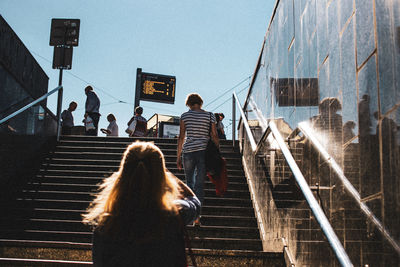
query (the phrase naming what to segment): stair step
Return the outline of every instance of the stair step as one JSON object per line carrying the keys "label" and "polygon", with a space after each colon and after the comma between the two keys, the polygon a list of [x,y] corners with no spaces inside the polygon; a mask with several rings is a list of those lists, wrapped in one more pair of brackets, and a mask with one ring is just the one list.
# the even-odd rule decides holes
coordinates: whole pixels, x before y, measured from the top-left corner
{"label": "stair step", "polygon": [[[120,160],[116,160],[98,159],[99,160],[83,159],[77,160],[73,159],[51,158],[47,157],[44,162],[43,165],[54,164],[69,165],[73,166],[74,165],[99,165],[103,166],[106,165],[115,167],[119,167],[120,163]],[[227,166],[228,169],[237,170],[242,170],[242,164],[232,164],[228,163]],[[168,169],[172,168],[176,168],[176,162],[166,162],[166,166]]]}
{"label": "stair step", "polygon": [[[193,249],[192,252],[196,259],[196,262],[199,267],[210,266],[232,266],[285,266],[285,263],[283,253],[270,252],[254,251],[227,250]],[[42,249],[41,247],[34,247],[35,241],[31,242],[15,242],[13,243],[19,246],[27,246],[31,247],[25,252],[32,258],[0,258],[0,263],[3,263],[8,266],[86,266],[92,264],[89,258],[89,253],[86,253],[80,249],[69,249],[70,253],[67,253],[61,248]],[[72,257],[77,260],[72,261],[49,259],[51,260],[35,259],[31,259],[42,255],[52,258],[58,257],[65,258]],[[44,243],[39,243],[40,246],[44,246]],[[189,256],[187,261],[191,263]],[[54,245],[49,242],[49,246]],[[15,263],[17,262],[21,262],[21,264]]]}
{"label": "stair step", "polygon": [[[129,145],[133,143],[128,140],[124,141],[94,141],[92,142],[76,140],[73,141],[69,140],[61,140],[59,143],[60,147],[103,147],[124,148],[124,149]],[[155,141],[154,144],[158,146],[161,150],[166,149],[177,149],[177,144],[176,142],[172,143],[166,143],[158,141]],[[232,152],[237,152],[237,149],[236,149],[232,147],[232,143],[226,144],[228,143],[220,143],[220,149],[221,151]]]}
{"label": "stair step", "polygon": [[[210,249],[231,250],[239,249],[244,250],[262,251],[262,241],[258,238],[254,239],[248,238],[241,238],[205,237],[191,236],[191,244],[192,248],[201,249],[206,248]],[[74,242],[81,243],[90,245],[91,239],[91,232],[83,232],[81,233],[77,232],[73,233],[69,232],[47,231],[46,232],[42,231],[29,230],[24,232],[24,236],[25,240],[33,240],[37,239],[44,240],[48,242]],[[18,236],[11,235],[8,237],[15,238],[14,240],[24,240],[22,239],[18,239]],[[69,236],[74,237],[77,241],[65,239],[66,237],[68,238]],[[56,238],[56,240],[51,240],[52,238]]]}
{"label": "stair step", "polygon": [[[46,224],[41,222],[29,221],[14,222],[19,224],[13,228],[0,230],[0,237],[18,240],[19,239],[26,239],[33,240],[40,239],[50,241],[57,241],[80,242],[86,243],[91,242],[92,234],[89,227],[77,222],[76,225],[80,224],[79,226],[71,227],[64,225],[53,220],[48,222],[49,226],[42,231],[42,227]],[[203,238],[212,236],[219,238],[251,239],[259,239],[259,233],[258,228],[252,227],[230,226],[209,226],[203,225],[200,227],[188,225],[187,230],[191,237]],[[61,230],[56,228],[62,228]]]}
{"label": "stair step", "polygon": [[[110,176],[113,172],[112,170],[108,171],[92,171],[68,170],[50,169],[46,170],[41,168],[36,176],[40,178],[40,177],[49,176],[53,176],[72,177],[76,176],[83,177],[93,177],[98,179],[102,179]],[[229,182],[239,182],[241,181],[245,183],[246,181],[245,176],[239,173],[229,172],[228,170],[228,178]],[[181,173],[172,173],[181,180],[185,180],[185,176],[183,172],[179,172]],[[207,180],[207,178],[204,179]]]}
{"label": "stair step", "polygon": [[[58,176],[48,175],[42,176],[40,175],[35,177],[31,181],[31,183],[39,183],[37,184],[43,183],[66,184],[87,185],[91,185],[93,186],[99,184],[103,178],[92,177],[78,176]],[[241,181],[229,181],[228,190],[248,190],[248,186],[245,179],[241,179]],[[207,178],[205,181],[205,187],[210,189],[215,187]]]}
{"label": "stair step", "polygon": [[0,265],[3,266],[61,266],[59,267],[68,266],[93,266],[92,262],[80,261],[57,260],[35,259],[13,258],[0,258]]}
{"label": "stair step", "polygon": [[[67,184],[49,183],[29,183],[25,188],[23,192],[32,192],[36,193],[44,192],[62,192],[81,193],[86,193],[91,194],[95,193],[98,189],[98,185]],[[224,197],[236,198],[240,197],[246,198],[250,198],[250,194],[248,190],[238,190],[230,189],[225,193]],[[207,182],[207,186],[204,190],[206,196],[215,196],[215,189],[213,185]]]}
{"label": "stair step", "polygon": [[[76,200],[93,200],[94,196],[92,194],[96,192],[96,188],[94,188],[90,191],[84,190],[86,191],[62,191],[63,188],[60,188],[53,191],[47,190],[41,187],[37,190],[31,189],[24,189],[21,196],[28,199],[53,199]],[[230,190],[222,197],[219,199],[245,200],[249,200],[250,196],[249,192],[238,190]],[[205,197],[215,197],[215,190],[211,189],[205,189]],[[51,189],[55,189],[53,186]],[[70,186],[68,189],[72,189]]]}
{"label": "stair step", "polygon": [[[30,207],[34,207],[62,209],[74,209],[85,210],[89,205],[91,201],[85,200],[75,200],[53,199],[38,199],[40,198],[30,199],[18,198],[17,201],[24,203],[20,205],[26,205]],[[252,204],[251,200],[244,199],[236,199],[213,197],[206,197],[204,201],[204,206],[232,207],[233,206],[235,207],[252,208]]]}
{"label": "stair step", "polygon": [[[101,176],[101,174],[118,171],[118,166],[106,165],[73,165],[59,164],[55,164],[51,163],[51,164],[42,165],[41,169],[40,170],[41,172],[50,171],[61,171],[59,172],[68,171],[75,171],[75,172],[79,171],[86,172],[86,171],[99,172]],[[229,178],[230,174],[232,176],[244,176],[244,172],[241,170],[236,170],[228,169],[227,172]],[[183,174],[183,171],[179,171],[176,167],[174,168],[170,168],[169,171],[173,173],[179,173]]]}
{"label": "stair step", "polygon": [[[87,153],[113,153],[122,155],[126,148],[124,147],[102,147],[88,146],[84,147],[72,146],[57,146],[55,153],[78,153],[82,152]],[[230,158],[238,158],[238,154],[235,152],[231,150],[221,150],[221,154],[223,157]],[[176,155],[177,148],[176,147],[174,148],[170,147],[168,148],[163,148],[161,149],[164,156],[167,155]]]}
{"label": "stair step", "polygon": [[198,238],[196,237],[191,239],[191,243],[194,248],[205,248],[225,250],[239,250],[237,249],[243,250],[262,251],[262,244],[261,240],[257,239],[246,239],[224,238]]}
{"label": "stair step", "polygon": [[[159,143],[177,143],[177,138],[169,138],[147,137],[101,137],[97,136],[71,135],[67,135],[65,136],[61,136],[60,140],[63,141],[74,141],[96,142],[132,142],[139,141]],[[232,140],[220,140],[220,144],[223,145],[232,145]],[[235,145],[237,148],[239,143],[238,140],[235,141]]]}
{"label": "stair step", "polygon": [[[67,152],[55,151],[52,156],[55,157],[59,158],[80,159],[108,159],[121,160],[122,158],[122,153],[107,153],[87,152],[83,151],[79,152]],[[228,163],[241,163],[241,156],[235,153],[235,157],[234,155],[228,157],[223,154],[222,155]],[[166,162],[176,162],[176,155],[165,155],[165,158]]]}
{"label": "stair step", "polygon": [[[81,220],[81,214],[85,213],[85,209],[65,209],[49,208],[38,206],[27,207],[26,202],[21,201],[18,205],[14,205],[12,209],[6,210],[6,207],[2,209],[8,211],[3,217],[5,219],[10,218],[22,218],[27,216],[31,216],[31,218],[37,218],[62,219],[66,219]],[[202,206],[202,212],[203,216],[213,215],[230,216],[237,216],[250,217],[254,216],[254,211],[252,208],[223,206]]]}
{"label": "stair step", "polygon": [[[8,231],[13,230],[33,230],[38,231],[42,230],[51,231],[61,231],[84,232],[90,232],[90,227],[83,224],[81,220],[77,220],[47,219],[43,219],[30,218],[26,219],[10,220],[10,222],[0,222],[1,229],[4,229]],[[226,227],[244,227],[257,228],[257,223],[255,218],[239,216],[223,216],[203,215],[201,218],[201,222],[203,226]]]}

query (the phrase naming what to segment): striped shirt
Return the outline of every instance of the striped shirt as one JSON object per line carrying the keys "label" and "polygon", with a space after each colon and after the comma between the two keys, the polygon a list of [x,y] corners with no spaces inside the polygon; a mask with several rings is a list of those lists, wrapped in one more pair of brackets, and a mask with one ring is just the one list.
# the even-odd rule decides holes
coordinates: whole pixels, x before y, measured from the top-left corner
{"label": "striped shirt", "polygon": [[195,152],[196,151],[206,150],[206,149],[210,134],[210,113],[211,115],[211,123],[215,123],[216,121],[214,114],[209,112],[206,112],[202,110],[195,111],[193,110],[189,110],[181,115],[180,120],[184,122],[185,127],[186,131],[186,137],[185,142],[183,146],[183,153]]}

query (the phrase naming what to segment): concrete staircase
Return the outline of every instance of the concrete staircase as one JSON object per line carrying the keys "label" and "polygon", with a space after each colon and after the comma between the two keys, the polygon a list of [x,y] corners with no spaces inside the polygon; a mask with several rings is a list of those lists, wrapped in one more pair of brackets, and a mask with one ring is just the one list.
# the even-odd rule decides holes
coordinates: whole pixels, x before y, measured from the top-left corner
{"label": "concrete staircase", "polygon": [[[91,194],[96,191],[97,185],[102,179],[118,169],[121,156],[127,145],[136,140],[131,138],[64,136],[53,151],[45,159],[36,175],[22,188],[21,192],[8,202],[0,204],[4,214],[0,220],[0,265],[59,266],[78,266],[91,264],[91,233],[89,228],[81,223],[81,216],[93,198]],[[223,155],[227,160],[229,183],[228,191],[224,197],[217,197],[213,186],[208,180],[205,185],[205,202],[202,209],[201,228],[188,226],[192,246],[199,266],[284,266],[283,254],[263,252],[258,228],[247,184],[243,172],[240,153],[232,147],[232,141],[221,141],[221,148]],[[139,140],[152,141],[161,148],[165,156],[167,168],[179,178],[184,180],[184,173],[176,169],[176,139],[157,139],[143,138]]]}

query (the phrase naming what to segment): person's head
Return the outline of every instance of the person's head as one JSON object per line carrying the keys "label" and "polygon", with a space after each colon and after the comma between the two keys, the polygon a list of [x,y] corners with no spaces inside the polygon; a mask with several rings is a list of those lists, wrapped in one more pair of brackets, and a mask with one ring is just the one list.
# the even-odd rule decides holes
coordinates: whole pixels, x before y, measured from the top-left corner
{"label": "person's head", "polygon": [[354,129],[356,125],[357,124],[353,121],[347,121],[343,126],[344,130],[345,128],[348,129]]}
{"label": "person's head", "polygon": [[223,113],[219,113],[220,120],[222,121],[224,118],[225,117]]}
{"label": "person's head", "polygon": [[116,119],[114,115],[112,114],[108,114],[107,119],[109,122],[115,121]]}
{"label": "person's head", "polygon": [[369,95],[368,94],[364,94],[362,97],[362,100],[367,101],[371,100],[370,99]]}
{"label": "person's head", "polygon": [[148,227],[158,218],[167,211],[177,214],[177,209],[173,202],[179,195],[178,186],[171,174],[167,172],[163,154],[157,146],[149,142],[135,142],[128,146],[124,153],[118,172],[114,173],[111,177],[105,179],[101,187],[101,191],[87,210],[87,214],[83,215],[85,224],[86,223],[101,227],[106,231],[114,231],[122,233],[125,231],[140,231],[140,229],[132,229],[132,222],[147,222],[144,227]]}
{"label": "person's head", "polygon": [[338,111],[342,109],[341,104],[337,98],[333,97],[327,97],[323,99],[319,105],[319,110],[321,114],[327,114],[329,113],[334,114]]}
{"label": "person's head", "polygon": [[374,118],[377,120],[379,120],[379,112],[377,111],[376,110],[373,114]]}
{"label": "person's head", "polygon": [[71,111],[75,111],[77,107],[77,103],[73,101],[69,104],[69,108],[67,108]]}
{"label": "person's head", "polygon": [[85,94],[88,94],[88,92],[93,91],[92,85],[91,87],[90,85],[86,87],[85,90]]}
{"label": "person's head", "polygon": [[139,106],[135,108],[135,114],[138,115],[142,115],[143,111],[143,108]]}
{"label": "person's head", "polygon": [[216,122],[219,122],[220,121],[220,117],[219,113],[214,113],[215,119],[216,117]]}
{"label": "person's head", "polygon": [[190,108],[195,107],[193,106],[198,105],[200,109],[203,104],[203,101],[200,95],[196,93],[192,93],[188,95],[185,102],[186,106],[188,106]]}

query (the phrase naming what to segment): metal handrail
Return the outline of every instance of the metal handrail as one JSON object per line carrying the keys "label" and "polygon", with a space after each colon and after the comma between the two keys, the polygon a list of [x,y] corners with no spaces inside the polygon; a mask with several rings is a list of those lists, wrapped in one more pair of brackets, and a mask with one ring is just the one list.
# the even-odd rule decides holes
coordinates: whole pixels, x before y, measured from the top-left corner
{"label": "metal handrail", "polygon": [[[316,219],[329,242],[338,260],[342,266],[353,266],[345,250],[320,206],[311,191],[295,160],[286,145],[274,122],[270,121],[266,130],[266,132],[270,131],[273,135],[279,146],[298,184]],[[253,135],[248,124],[247,119],[242,109],[239,101],[235,93],[232,94],[239,108],[242,121],[245,127],[251,146],[253,152],[257,152],[262,143],[260,142],[257,145]],[[265,139],[267,134],[266,133],[260,141]]]}
{"label": "metal handrail", "polygon": [[[247,133],[249,137],[251,136],[250,140],[250,144],[253,151],[255,151],[257,147],[257,145],[254,138],[248,123],[247,119],[243,119],[243,123],[245,127]],[[242,109],[239,101],[235,92],[233,94],[234,101],[235,100],[240,112],[240,116],[243,118],[247,118],[246,117]]]}
{"label": "metal handrail", "polygon": [[[0,124],[1,124],[20,114],[21,113],[31,107],[42,101],[54,93],[60,90],[62,90],[63,86],[59,86],[42,96],[32,102],[28,104],[16,111],[11,114],[0,120]],[[59,128],[60,122],[60,115],[58,118],[57,137],[57,141],[59,137],[59,132],[60,132]]]}
{"label": "metal handrail", "polygon": [[388,231],[382,224],[365,203],[361,201],[361,198],[358,192],[344,174],[343,170],[330,154],[325,149],[314,135],[311,129],[306,122],[301,122],[298,126],[299,130],[304,133],[307,138],[313,145],[327,162],[328,162],[339,178],[347,191],[360,206],[360,208],[371,222],[375,224],[375,225],[383,235],[389,242],[400,256],[400,246],[390,234]]}

